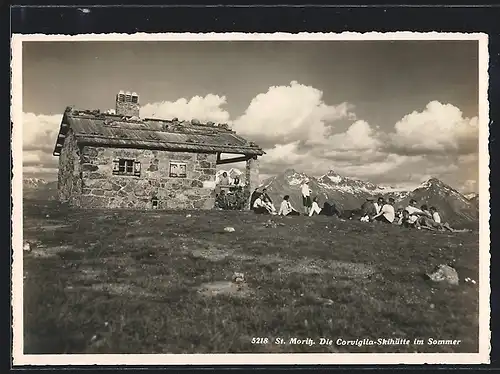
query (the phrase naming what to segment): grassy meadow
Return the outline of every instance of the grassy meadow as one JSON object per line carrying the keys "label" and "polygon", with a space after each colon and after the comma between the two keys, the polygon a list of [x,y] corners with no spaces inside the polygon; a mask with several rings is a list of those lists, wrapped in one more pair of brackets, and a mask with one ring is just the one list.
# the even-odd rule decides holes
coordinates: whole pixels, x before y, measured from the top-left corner
{"label": "grassy meadow", "polygon": [[[24,201],[24,240],[30,242],[31,251],[24,251],[24,349],[26,354],[67,353],[147,353],[412,352],[478,352],[478,284],[465,283],[464,278],[478,279],[479,251],[478,233],[454,233],[421,231],[380,224],[370,224],[323,216],[309,217],[279,217],[257,216],[250,212],[192,211],[136,211],[130,210],[100,211],[70,210],[55,203]],[[346,340],[387,338],[459,339],[461,344],[347,346],[334,343],[339,338]],[[451,264],[459,273],[460,285],[452,286],[430,282],[424,275],[440,264]],[[272,344],[278,336],[288,343],[290,338],[311,338],[317,344]],[[234,272],[244,273],[245,281],[237,286],[231,282]],[[269,344],[252,344],[252,338],[269,338]],[[333,339],[334,345],[319,345],[320,338]],[[234,227],[234,232],[223,231],[226,226]]]}

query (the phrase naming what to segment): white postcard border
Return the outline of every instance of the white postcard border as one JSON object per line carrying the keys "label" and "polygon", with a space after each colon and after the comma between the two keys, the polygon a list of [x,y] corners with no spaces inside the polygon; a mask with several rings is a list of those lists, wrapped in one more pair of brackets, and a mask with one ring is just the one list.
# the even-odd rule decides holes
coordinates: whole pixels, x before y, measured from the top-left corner
{"label": "white postcard border", "polygon": [[[12,39],[12,103],[11,114],[13,126],[11,138],[13,167],[12,192],[13,205],[12,216],[12,265],[13,365],[233,365],[274,365],[379,364],[477,364],[490,362],[490,292],[489,171],[489,148],[488,55],[488,35],[483,33],[442,33],[438,32],[420,33],[404,31],[383,33],[378,32],[360,33],[349,32],[339,33],[271,33],[267,34],[249,33],[176,33],[152,34],[143,33],[129,34],[101,34],[55,35],[33,34],[29,35],[13,34]],[[23,128],[22,123],[22,43],[26,41],[230,41],[250,41],[280,40],[301,41],[339,40],[346,41],[394,40],[479,40],[479,163],[480,226],[479,305],[479,353],[450,353],[353,353],[233,354],[145,354],[27,355],[23,354],[23,278],[22,151]]]}

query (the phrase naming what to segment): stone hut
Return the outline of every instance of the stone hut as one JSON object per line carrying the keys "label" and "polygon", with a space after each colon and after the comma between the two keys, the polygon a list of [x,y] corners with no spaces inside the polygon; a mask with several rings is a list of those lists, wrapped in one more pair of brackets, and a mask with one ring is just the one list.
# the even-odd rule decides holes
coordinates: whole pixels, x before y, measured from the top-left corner
{"label": "stone hut", "polygon": [[[196,120],[189,121],[150,119],[139,119],[139,96],[134,93],[120,91],[116,96],[115,114],[103,113],[98,110],[79,110],[69,107],[64,112],[53,154],[59,157],[58,192],[59,200],[75,207],[90,208],[180,209],[210,209],[214,206],[216,165],[246,161],[245,189],[250,193],[259,183],[259,167],[257,157],[265,154],[259,146],[240,137],[225,124],[201,123]],[[222,160],[221,154],[237,154],[241,156]]]}

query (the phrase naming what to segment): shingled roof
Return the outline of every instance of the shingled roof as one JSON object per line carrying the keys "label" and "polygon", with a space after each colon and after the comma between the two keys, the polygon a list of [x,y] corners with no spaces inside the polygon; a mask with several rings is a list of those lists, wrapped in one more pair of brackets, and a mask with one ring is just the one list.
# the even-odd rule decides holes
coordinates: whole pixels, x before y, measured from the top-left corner
{"label": "shingled roof", "polygon": [[131,117],[126,117],[94,111],[83,111],[67,108],[63,116],[53,154],[58,157],[63,146],[65,137],[70,128],[74,134],[78,144],[84,145],[163,150],[175,151],[232,153],[253,156],[266,154],[259,146],[239,136],[224,124],[216,125],[212,123],[202,124],[195,120],[189,122],[176,120],[142,119]]}

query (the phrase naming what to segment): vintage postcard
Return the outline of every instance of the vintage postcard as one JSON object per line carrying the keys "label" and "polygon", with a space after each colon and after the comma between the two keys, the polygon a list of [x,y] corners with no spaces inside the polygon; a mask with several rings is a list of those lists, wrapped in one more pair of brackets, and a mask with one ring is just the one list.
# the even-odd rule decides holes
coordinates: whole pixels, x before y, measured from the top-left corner
{"label": "vintage postcard", "polygon": [[488,91],[488,37],[484,34],[398,32],[394,33],[288,34],[198,34],[14,35],[12,41],[13,193],[13,365],[152,364],[170,365],[267,364],[472,364],[489,362],[490,346]]}

